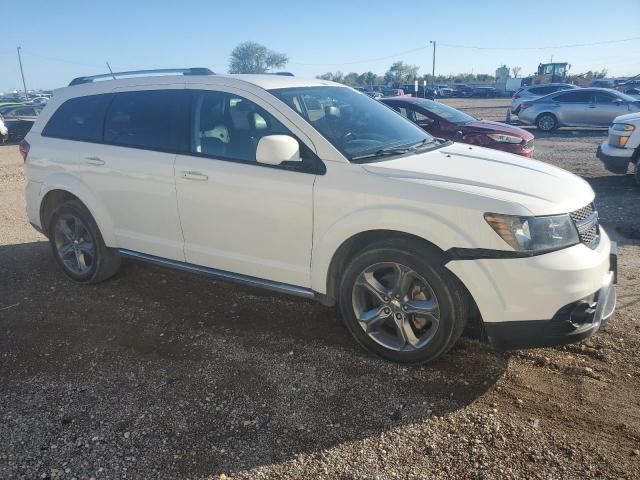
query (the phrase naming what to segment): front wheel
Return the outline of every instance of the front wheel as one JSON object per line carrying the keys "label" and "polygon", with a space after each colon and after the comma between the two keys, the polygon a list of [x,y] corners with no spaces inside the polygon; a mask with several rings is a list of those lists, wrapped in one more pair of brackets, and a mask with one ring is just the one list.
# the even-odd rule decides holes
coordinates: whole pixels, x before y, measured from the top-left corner
{"label": "front wheel", "polygon": [[363,348],[389,360],[405,363],[425,363],[435,359],[450,349],[458,339],[464,328],[468,313],[468,306],[462,288],[455,278],[444,266],[438,253],[415,242],[400,239],[380,243],[371,247],[352,260],[346,268],[342,278],[339,295],[342,317],[349,331]]}
{"label": "front wheel", "polygon": [[556,130],[558,127],[558,122],[556,118],[553,114],[548,113],[544,113],[537,118],[536,125],[539,130],[545,132],[550,132]]}

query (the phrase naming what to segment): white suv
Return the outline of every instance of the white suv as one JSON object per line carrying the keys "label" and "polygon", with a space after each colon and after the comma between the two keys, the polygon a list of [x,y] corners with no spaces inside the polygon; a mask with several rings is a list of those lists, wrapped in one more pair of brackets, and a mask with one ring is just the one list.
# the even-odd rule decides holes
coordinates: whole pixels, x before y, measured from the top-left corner
{"label": "white suv", "polygon": [[123,256],[319,300],[326,305],[338,305],[348,330],[362,346],[386,358],[402,362],[427,362],[449,350],[460,336],[470,315],[480,316],[489,339],[501,349],[567,343],[592,335],[607,321],[615,308],[615,254],[593,206],[594,192],[584,180],[556,167],[501,152],[434,138],[386,106],[344,85],[277,75],[215,75],[204,69],[183,69],[172,75],[97,81],[105,76],[79,78],[54,94],[20,148],[25,160],[27,209],[30,222],[49,237],[54,256],[65,273],[79,283],[95,283],[115,275]]}

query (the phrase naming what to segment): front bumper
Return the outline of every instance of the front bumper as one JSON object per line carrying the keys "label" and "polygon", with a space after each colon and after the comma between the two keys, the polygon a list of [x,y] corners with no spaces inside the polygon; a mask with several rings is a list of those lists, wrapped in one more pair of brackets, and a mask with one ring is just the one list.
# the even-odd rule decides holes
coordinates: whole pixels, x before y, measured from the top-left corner
{"label": "front bumper", "polygon": [[626,148],[620,148],[611,146],[607,140],[598,146],[596,156],[602,161],[605,168],[612,173],[623,174],[627,174],[629,163],[631,163],[634,152],[634,150]]}
{"label": "front bumper", "polygon": [[560,345],[576,342],[594,335],[601,328],[606,326],[615,309],[617,297],[615,282],[616,272],[611,270],[603,278],[602,287],[592,295],[562,307],[551,320],[539,320],[493,323],[485,323],[485,330],[491,344],[499,350],[545,347]]}

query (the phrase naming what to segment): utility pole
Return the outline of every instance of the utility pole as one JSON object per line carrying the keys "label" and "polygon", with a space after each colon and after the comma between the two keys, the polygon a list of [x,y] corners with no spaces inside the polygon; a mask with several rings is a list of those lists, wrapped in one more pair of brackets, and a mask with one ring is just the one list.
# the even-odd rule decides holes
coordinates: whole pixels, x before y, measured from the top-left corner
{"label": "utility pole", "polygon": [[436,41],[434,40],[429,42],[432,44],[433,44],[433,48],[432,67],[432,74],[433,82],[435,85],[435,72],[436,52]]}
{"label": "utility pole", "polygon": [[17,50],[18,58],[22,80],[25,96],[28,101],[28,96],[26,84],[23,69],[20,50],[21,52],[21,47],[19,46],[18,45]]}

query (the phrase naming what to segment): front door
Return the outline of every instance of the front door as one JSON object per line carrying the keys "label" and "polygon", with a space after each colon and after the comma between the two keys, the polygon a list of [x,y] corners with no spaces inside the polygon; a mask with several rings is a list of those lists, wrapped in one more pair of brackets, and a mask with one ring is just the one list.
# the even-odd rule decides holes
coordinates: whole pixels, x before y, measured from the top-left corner
{"label": "front door", "polygon": [[609,126],[615,117],[629,113],[628,103],[613,95],[605,92],[600,92],[595,94],[593,99],[594,101],[590,107],[592,120],[594,126]]}
{"label": "front door", "polygon": [[293,135],[282,123],[257,103],[265,105],[263,101],[245,92],[241,95],[231,91],[192,91],[192,100],[190,154],[176,156],[175,170],[178,204],[185,243],[184,249],[187,262],[216,269],[309,288],[313,218],[313,186],[316,176],[312,173],[256,164],[256,146],[261,137],[273,134]]}

